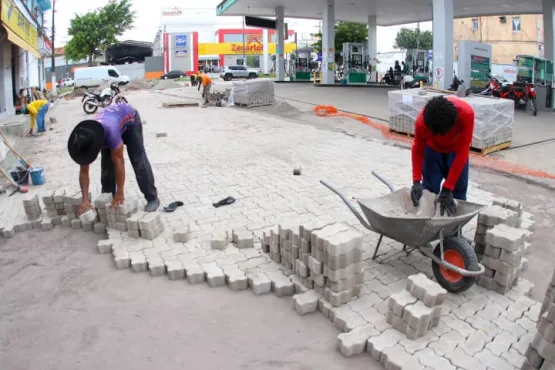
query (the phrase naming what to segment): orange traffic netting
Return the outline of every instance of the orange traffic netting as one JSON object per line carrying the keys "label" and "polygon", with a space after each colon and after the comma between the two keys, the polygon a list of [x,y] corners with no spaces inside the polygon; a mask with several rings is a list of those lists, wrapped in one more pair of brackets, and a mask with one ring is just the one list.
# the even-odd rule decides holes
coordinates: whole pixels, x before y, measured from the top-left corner
{"label": "orange traffic netting", "polygon": [[360,121],[361,123],[368,124],[371,122],[367,117],[360,115],[342,112],[340,112],[333,106],[320,105],[313,108],[314,112],[319,116],[324,117],[335,116],[339,116],[351,118]]}

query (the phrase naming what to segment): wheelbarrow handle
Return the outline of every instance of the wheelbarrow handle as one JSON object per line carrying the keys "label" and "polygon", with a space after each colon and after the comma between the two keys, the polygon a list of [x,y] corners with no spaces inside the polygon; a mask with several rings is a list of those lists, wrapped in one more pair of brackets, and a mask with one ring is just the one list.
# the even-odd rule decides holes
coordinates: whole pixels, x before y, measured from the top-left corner
{"label": "wheelbarrow handle", "polygon": [[378,173],[374,171],[371,171],[372,175],[373,175],[388,187],[391,192],[395,192],[395,188],[391,182],[382,176]]}
{"label": "wheelbarrow handle", "polygon": [[344,202],[349,209],[356,217],[361,223],[363,226],[372,231],[375,231],[369,223],[365,220],[348,199],[337,190],[326,182],[327,181],[321,180],[320,179],[320,183],[326,187],[338,196],[339,196],[342,201]]}

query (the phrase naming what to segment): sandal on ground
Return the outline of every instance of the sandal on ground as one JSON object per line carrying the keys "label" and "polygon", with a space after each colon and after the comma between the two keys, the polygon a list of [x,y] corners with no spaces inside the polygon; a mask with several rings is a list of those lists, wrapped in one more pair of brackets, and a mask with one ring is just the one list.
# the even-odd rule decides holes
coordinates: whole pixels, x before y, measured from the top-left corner
{"label": "sandal on ground", "polygon": [[216,208],[226,205],[230,205],[234,203],[236,201],[234,197],[229,196],[215,203],[213,203],[213,206]]}
{"label": "sandal on ground", "polygon": [[177,208],[184,205],[184,203],[180,201],[175,201],[166,206],[163,208],[165,212],[174,212],[176,209]]}

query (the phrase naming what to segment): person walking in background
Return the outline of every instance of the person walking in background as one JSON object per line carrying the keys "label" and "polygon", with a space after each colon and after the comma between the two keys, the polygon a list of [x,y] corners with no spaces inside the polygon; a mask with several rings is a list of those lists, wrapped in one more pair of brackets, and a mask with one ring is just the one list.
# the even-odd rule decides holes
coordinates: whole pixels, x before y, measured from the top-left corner
{"label": "person walking in background", "polygon": [[45,132],[45,118],[49,108],[48,100],[36,100],[24,106],[23,106],[21,110],[22,114],[29,114],[30,118],[30,129],[26,136],[32,136],[35,125],[35,119],[37,123],[37,133],[41,133]]}

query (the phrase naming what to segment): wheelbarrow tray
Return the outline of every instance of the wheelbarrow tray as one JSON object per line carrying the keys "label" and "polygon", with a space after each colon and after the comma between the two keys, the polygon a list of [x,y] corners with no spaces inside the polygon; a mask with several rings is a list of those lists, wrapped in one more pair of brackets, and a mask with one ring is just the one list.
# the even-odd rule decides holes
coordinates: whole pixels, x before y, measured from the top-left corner
{"label": "wheelbarrow tray", "polygon": [[457,200],[457,210],[455,216],[440,216],[440,207],[434,205],[436,195],[425,190],[420,201],[420,206],[414,207],[410,195],[410,189],[403,188],[381,197],[369,199],[356,199],[370,225],[374,231],[408,246],[422,246],[439,239],[442,228],[444,237],[456,234],[459,227],[463,226],[483,210],[486,206],[470,202]]}

